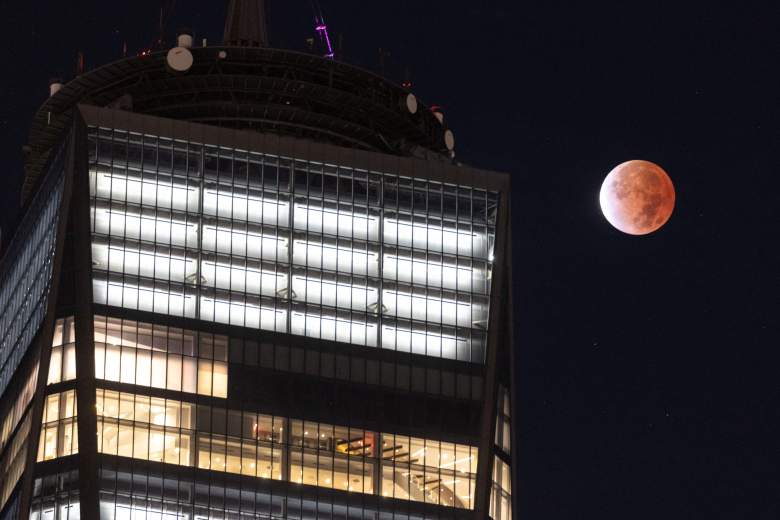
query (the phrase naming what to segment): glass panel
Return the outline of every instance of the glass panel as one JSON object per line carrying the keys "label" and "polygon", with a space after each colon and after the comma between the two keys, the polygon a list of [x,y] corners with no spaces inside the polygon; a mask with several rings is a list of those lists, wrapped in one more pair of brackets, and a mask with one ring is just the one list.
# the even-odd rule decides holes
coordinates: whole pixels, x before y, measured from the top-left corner
{"label": "glass panel", "polygon": [[[489,320],[489,300],[499,194],[478,189],[295,159],[285,159],[207,145],[204,155],[200,144],[92,130],[96,148],[104,151],[91,157],[91,179],[94,275],[93,287],[95,303],[365,346],[390,348],[422,355],[482,363]],[[344,316],[336,310],[364,313]],[[305,305],[291,310],[290,301]],[[296,166],[291,179],[290,163]],[[440,326],[456,330],[436,330]]]}
{"label": "glass panel", "polygon": [[[385,434],[303,420],[290,420],[286,445],[283,418],[201,405],[197,406],[198,432],[194,432],[196,406],[190,403],[98,389],[96,397],[98,420],[98,445],[101,452],[139,459],[162,462],[260,478],[282,479],[286,471],[293,483],[444,505],[449,507],[472,508],[477,464],[477,448],[428,439]],[[45,428],[42,434],[41,457],[56,457],[56,431],[47,438]],[[47,408],[56,414],[62,407],[55,403],[74,401],[65,397],[55,397]],[[508,476],[499,481],[508,486]]]}
{"label": "glass panel", "polygon": [[[228,376],[227,364],[222,361],[213,362],[211,358],[215,356],[226,359],[227,338],[223,336],[212,337],[209,350],[202,349],[201,353],[209,358],[193,358],[196,332],[157,326],[153,334],[153,325],[127,320],[113,320],[98,316],[95,320],[95,357],[97,378],[142,386],[227,398]],[[106,345],[100,341],[116,343]]]}

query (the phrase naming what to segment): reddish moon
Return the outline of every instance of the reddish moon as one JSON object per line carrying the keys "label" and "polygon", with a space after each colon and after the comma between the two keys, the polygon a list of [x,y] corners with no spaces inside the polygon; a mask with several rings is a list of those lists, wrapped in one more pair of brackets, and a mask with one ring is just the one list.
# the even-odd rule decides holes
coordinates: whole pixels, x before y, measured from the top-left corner
{"label": "reddish moon", "polygon": [[610,172],[602,184],[600,195],[600,203],[603,214],[612,226],[625,233],[633,235],[645,235],[656,231],[668,221],[673,211],[675,203],[675,192],[673,184],[669,176],[660,166],[648,161],[632,160],[619,165]]}

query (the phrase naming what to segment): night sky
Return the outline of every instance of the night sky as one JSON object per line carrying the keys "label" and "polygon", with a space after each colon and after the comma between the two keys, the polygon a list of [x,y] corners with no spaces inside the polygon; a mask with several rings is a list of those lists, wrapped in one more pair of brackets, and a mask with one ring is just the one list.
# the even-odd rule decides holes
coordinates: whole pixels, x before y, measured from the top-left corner
{"label": "night sky", "polygon": [[[320,0],[333,35],[344,34],[345,60],[379,72],[379,47],[389,50],[384,73],[400,83],[408,67],[418,97],[443,106],[456,138],[461,162],[512,173],[517,390],[515,408],[519,467],[514,489],[520,496],[519,519],[780,518],[780,361],[778,333],[778,173],[778,108],[777,7],[767,0],[763,9],[742,1],[724,9],[711,2],[411,1]],[[46,96],[50,76],[72,77],[78,50],[84,51],[88,68],[119,58],[125,40],[132,53],[154,41],[160,1],[37,1],[0,3],[4,21],[0,54],[0,144],[3,152],[0,224],[5,232],[16,220],[22,172],[21,146],[26,142],[30,118]],[[653,236],[633,237],[614,230],[601,215],[597,198],[602,180],[615,165],[630,159],[646,159],[662,165],[677,186],[677,206],[670,222]],[[273,46],[302,50],[314,30],[307,0],[269,0]],[[222,39],[223,1],[179,1],[166,33],[171,43],[177,26],[189,26],[215,44]]]}

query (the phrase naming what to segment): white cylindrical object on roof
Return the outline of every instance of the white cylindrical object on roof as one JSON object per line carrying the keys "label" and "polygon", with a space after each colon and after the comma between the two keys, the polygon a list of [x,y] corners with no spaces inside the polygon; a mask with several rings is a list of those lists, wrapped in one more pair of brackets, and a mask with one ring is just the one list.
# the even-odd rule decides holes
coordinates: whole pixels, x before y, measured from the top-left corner
{"label": "white cylindrical object on roof", "polygon": [[455,137],[453,132],[449,129],[445,131],[444,135],[444,139],[445,145],[449,151],[453,151],[455,147]]}
{"label": "white cylindrical object on roof", "polygon": [[50,88],[50,97],[55,95],[62,89],[63,85],[62,81],[58,79],[52,79],[49,84]]}
{"label": "white cylindrical object on roof", "polygon": [[188,34],[180,34],[177,40],[178,46],[189,49],[193,46],[193,37]]}
{"label": "white cylindrical object on roof", "polygon": [[177,36],[177,46],[183,48],[190,49],[193,47],[194,43],[193,35],[191,29],[183,28],[179,30]]}

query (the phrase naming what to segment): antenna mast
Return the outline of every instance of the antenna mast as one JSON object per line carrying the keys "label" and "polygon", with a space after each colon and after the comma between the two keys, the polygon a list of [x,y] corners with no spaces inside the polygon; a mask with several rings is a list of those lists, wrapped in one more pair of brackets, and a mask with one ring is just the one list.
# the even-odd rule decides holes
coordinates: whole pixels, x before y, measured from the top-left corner
{"label": "antenna mast", "polygon": [[161,2],[158,33],[158,39],[150,48],[162,49],[164,47],[165,31],[167,24],[175,9],[176,4],[176,0],[165,0]]}
{"label": "antenna mast", "polygon": [[318,0],[311,0],[312,9],[314,13],[315,28],[325,53],[324,53],[323,57],[329,59],[334,59],[335,55],[329,35],[326,23]]}
{"label": "antenna mast", "polygon": [[229,0],[224,33],[224,44],[232,46],[257,47],[267,47],[269,43],[265,4],[265,0]]}

